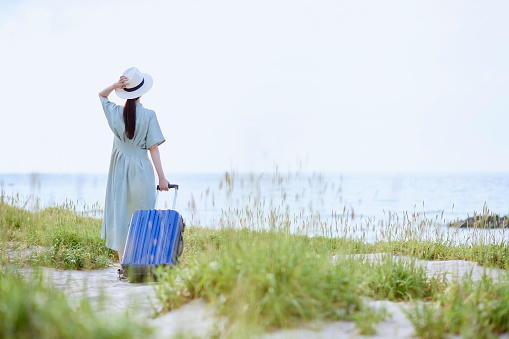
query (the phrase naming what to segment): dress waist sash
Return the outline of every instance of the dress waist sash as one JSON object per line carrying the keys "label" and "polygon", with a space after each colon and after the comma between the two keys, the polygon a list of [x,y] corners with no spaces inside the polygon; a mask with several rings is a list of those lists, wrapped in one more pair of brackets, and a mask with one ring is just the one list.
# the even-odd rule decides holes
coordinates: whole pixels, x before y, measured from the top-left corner
{"label": "dress waist sash", "polygon": [[116,138],[115,137],[114,145],[114,149],[123,154],[134,156],[142,157],[144,158],[148,158],[147,151],[146,149],[143,149],[122,141]]}

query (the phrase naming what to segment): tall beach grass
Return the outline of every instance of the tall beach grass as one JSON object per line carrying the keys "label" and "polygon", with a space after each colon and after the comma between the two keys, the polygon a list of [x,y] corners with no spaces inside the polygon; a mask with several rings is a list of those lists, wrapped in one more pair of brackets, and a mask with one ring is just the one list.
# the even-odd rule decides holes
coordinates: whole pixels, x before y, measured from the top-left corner
{"label": "tall beach grass", "polygon": [[23,202],[19,196],[13,197],[2,196],[0,198],[0,234],[1,238],[0,247],[4,259],[8,256],[22,264],[40,265],[66,269],[90,269],[106,267],[111,260],[115,260],[114,252],[107,248],[104,240],[100,239],[102,220],[96,217],[76,212],[76,206],[71,202],[62,205],[40,209],[28,210],[24,208],[30,198]]}
{"label": "tall beach grass", "polygon": [[[277,172],[271,178],[273,195],[270,199],[262,198],[259,175],[250,175],[249,180],[253,190],[242,195],[236,194],[244,189],[244,184],[235,172],[228,172],[218,184],[214,199],[226,198],[229,207],[220,211],[216,224],[198,226],[187,223],[184,254],[179,266],[171,270],[160,269],[156,290],[163,312],[171,311],[194,299],[203,299],[213,305],[219,317],[226,319],[225,327],[219,330],[221,337],[247,337],[282,328],[303,327],[315,328],[323,321],[346,320],[354,321],[360,334],[376,333],[376,324],[386,317],[384,310],[371,310],[366,301],[373,299],[416,303],[408,313],[420,337],[444,337],[447,333],[460,334],[476,331],[487,337],[507,331],[504,303],[494,302],[506,294],[505,280],[476,283],[468,278],[459,282],[446,280],[445,274],[430,276],[416,260],[470,260],[489,268],[506,268],[508,252],[505,230],[498,231],[503,235],[495,238],[493,232],[476,227],[466,230],[446,226],[443,215],[430,216],[416,210],[399,214],[387,211],[385,219],[377,221],[360,217],[347,207],[322,216],[311,202],[304,210],[296,210],[292,205],[297,199],[305,199],[304,192],[290,192],[289,187],[297,174],[283,175]],[[1,196],[0,203],[0,221],[2,261],[4,266],[39,265],[69,269],[93,269],[103,267],[116,258],[100,238],[101,222],[99,210],[96,216],[77,212],[72,203],[42,209],[28,208],[21,198]],[[323,190],[327,189],[322,176],[309,177],[310,185],[323,185]],[[472,310],[489,304],[492,316]],[[470,302],[464,312],[456,317],[460,303],[466,300]],[[479,324],[485,324],[481,333]],[[403,254],[406,260],[398,259]]]}
{"label": "tall beach grass", "polygon": [[[292,178],[275,174],[272,184],[278,187],[278,199],[263,200],[257,191],[249,192],[248,200],[238,205],[235,195],[236,173],[227,173],[220,184],[227,199],[231,199],[231,207],[222,211],[220,221],[214,229],[188,228],[186,248],[187,258],[183,265],[171,271],[161,273],[161,284],[156,288],[165,312],[196,298],[202,298],[216,305],[218,314],[228,319],[226,332],[232,337],[245,336],[286,327],[307,326],[317,320],[347,319],[356,321],[360,333],[374,334],[374,324],[384,318],[384,311],[371,311],[364,302],[365,297],[384,300],[421,302],[425,305],[437,305],[449,293],[452,282],[447,280],[445,273],[431,276],[415,260],[469,260],[487,267],[505,268],[507,263],[507,242],[504,237],[494,237],[481,227],[465,230],[448,227],[441,214],[431,218],[423,212],[405,212],[401,216],[388,211],[385,219],[377,222],[356,217],[353,212],[345,208],[341,213],[332,212],[330,216],[318,215],[311,205],[307,211],[292,211],[284,186]],[[380,253],[382,259],[377,261],[367,260],[374,253]],[[487,331],[494,335],[500,332],[500,327],[495,327]],[[441,335],[458,332],[444,327]],[[259,177],[251,176],[255,189],[261,189],[255,184]],[[399,255],[406,255],[406,260],[397,260]],[[426,337],[424,332],[417,330],[417,334]]]}

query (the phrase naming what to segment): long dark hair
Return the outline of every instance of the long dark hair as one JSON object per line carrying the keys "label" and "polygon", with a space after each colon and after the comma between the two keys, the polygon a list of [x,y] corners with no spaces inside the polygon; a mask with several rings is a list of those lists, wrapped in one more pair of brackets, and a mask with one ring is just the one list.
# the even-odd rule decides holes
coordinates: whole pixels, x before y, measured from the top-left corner
{"label": "long dark hair", "polygon": [[127,99],[127,100],[124,107],[123,114],[123,118],[125,126],[125,133],[128,139],[133,139],[135,131],[136,123],[136,101],[140,97],[132,99]]}

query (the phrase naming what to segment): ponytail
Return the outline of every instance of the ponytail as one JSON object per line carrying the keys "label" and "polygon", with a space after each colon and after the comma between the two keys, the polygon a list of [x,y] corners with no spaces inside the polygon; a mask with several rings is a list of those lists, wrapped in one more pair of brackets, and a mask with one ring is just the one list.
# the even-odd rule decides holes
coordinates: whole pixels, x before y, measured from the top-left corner
{"label": "ponytail", "polygon": [[123,118],[125,126],[125,133],[128,139],[133,139],[135,131],[136,123],[136,100],[139,98],[135,98],[133,99],[127,99],[127,100],[124,107],[123,114]]}

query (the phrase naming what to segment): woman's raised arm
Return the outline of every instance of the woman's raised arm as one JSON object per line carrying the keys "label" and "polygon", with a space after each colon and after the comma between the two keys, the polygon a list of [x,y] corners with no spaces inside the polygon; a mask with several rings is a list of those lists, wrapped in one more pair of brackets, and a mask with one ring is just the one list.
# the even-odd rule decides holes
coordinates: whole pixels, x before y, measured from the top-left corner
{"label": "woman's raised arm", "polygon": [[121,76],[119,80],[113,84],[109,86],[100,92],[99,93],[99,97],[102,98],[107,98],[112,91],[116,89],[122,89],[126,87],[129,83],[129,79],[125,76]]}

